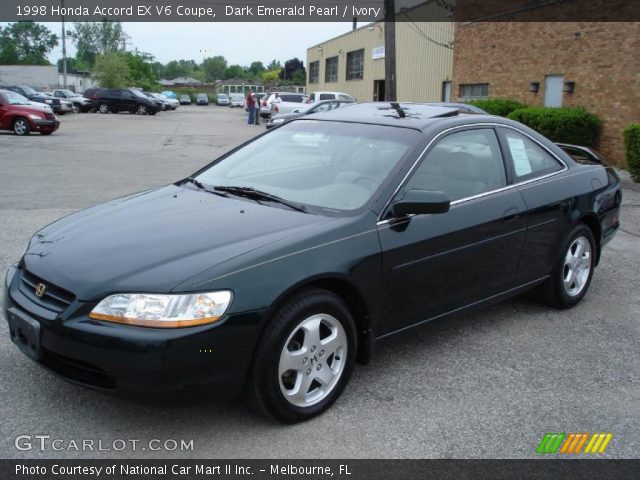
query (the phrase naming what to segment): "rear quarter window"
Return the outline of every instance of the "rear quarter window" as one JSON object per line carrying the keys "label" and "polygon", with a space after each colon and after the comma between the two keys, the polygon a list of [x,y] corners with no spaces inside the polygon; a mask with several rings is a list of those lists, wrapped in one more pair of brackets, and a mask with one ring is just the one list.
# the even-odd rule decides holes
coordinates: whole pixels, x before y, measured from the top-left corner
{"label": "rear quarter window", "polygon": [[538,144],[524,135],[513,130],[502,129],[507,150],[509,155],[514,178],[516,182],[520,182],[539,177],[559,171],[563,168],[562,164]]}

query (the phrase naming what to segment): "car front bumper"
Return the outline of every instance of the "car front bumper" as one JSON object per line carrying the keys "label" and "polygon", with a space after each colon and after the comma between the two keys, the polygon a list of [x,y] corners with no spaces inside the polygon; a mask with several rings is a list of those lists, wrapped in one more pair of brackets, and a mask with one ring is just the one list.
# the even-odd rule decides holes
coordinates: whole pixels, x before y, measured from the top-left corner
{"label": "car front bumper", "polygon": [[206,388],[209,393],[224,397],[234,397],[242,391],[251,362],[253,350],[268,312],[263,310],[227,315],[214,324],[178,329],[159,329],[130,326],[94,320],[87,316],[95,305],[75,300],[61,315],[52,314],[33,301],[22,278],[22,269],[11,267],[5,278],[3,312],[8,323],[11,339],[25,354],[42,366],[72,382],[95,388],[126,393],[154,393],[187,390],[201,391]]}
{"label": "car front bumper", "polygon": [[41,119],[43,120],[31,120],[31,129],[38,132],[43,131],[47,132],[50,131],[55,131],[59,128],[60,122],[59,120],[47,120]]}

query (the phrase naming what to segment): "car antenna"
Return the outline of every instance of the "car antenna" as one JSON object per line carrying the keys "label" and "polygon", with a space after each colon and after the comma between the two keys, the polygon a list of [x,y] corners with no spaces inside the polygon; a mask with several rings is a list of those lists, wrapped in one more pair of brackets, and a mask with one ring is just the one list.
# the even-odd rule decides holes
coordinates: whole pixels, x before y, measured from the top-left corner
{"label": "car antenna", "polygon": [[399,103],[397,102],[391,102],[390,104],[393,109],[395,109],[401,119],[406,117],[406,115],[403,109],[401,108]]}

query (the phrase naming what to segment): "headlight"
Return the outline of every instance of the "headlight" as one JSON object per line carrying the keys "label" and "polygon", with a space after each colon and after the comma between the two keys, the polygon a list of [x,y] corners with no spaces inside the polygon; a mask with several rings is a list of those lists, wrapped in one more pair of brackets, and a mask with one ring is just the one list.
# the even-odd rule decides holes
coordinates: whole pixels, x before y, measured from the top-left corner
{"label": "headlight", "polygon": [[53,101],[49,99],[45,99],[45,103],[47,104],[51,104]]}
{"label": "headlight", "polygon": [[124,324],[158,328],[180,328],[212,323],[220,319],[227,309],[232,299],[232,291],[225,290],[213,292],[178,295],[148,294],[116,294],[103,299],[92,311],[89,315],[90,318]]}
{"label": "headlight", "polygon": [[29,118],[33,120],[40,120],[43,118],[39,116],[34,114],[29,114],[28,117]]}

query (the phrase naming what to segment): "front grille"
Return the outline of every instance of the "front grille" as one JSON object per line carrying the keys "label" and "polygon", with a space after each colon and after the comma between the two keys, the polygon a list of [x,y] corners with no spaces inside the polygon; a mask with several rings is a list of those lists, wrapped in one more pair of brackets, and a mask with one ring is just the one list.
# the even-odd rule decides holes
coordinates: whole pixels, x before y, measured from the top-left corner
{"label": "front grille", "polygon": [[55,116],[53,113],[46,112],[45,115],[46,119],[51,120],[55,120],[56,117]]}
{"label": "front grille", "polygon": [[94,387],[105,389],[115,389],[116,385],[116,379],[100,368],[89,363],[55,353],[43,347],[41,349],[41,361],[49,368],[60,375],[70,380]]}
{"label": "front grille", "polygon": [[[54,285],[40,278],[23,269],[19,288],[21,293],[34,303],[46,309],[55,313],[63,313],[69,305],[74,301],[75,296],[70,292]],[[41,297],[36,294],[36,290],[40,284],[44,285],[44,292]]]}

